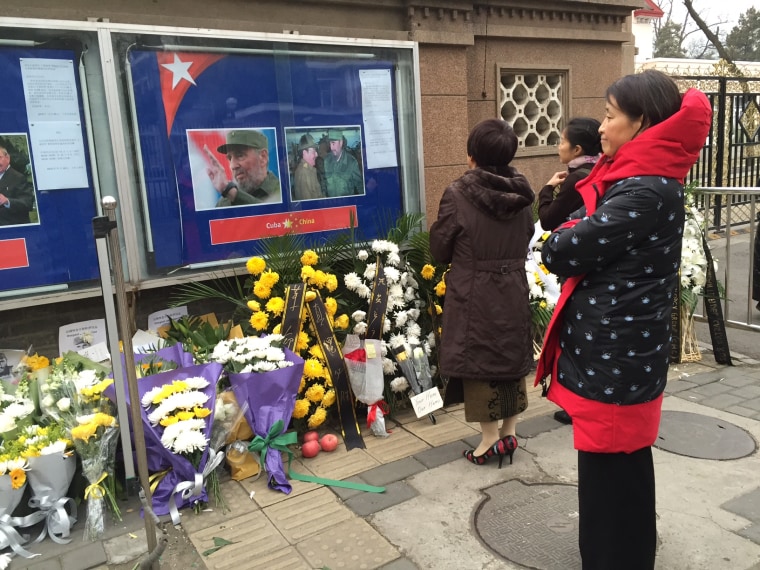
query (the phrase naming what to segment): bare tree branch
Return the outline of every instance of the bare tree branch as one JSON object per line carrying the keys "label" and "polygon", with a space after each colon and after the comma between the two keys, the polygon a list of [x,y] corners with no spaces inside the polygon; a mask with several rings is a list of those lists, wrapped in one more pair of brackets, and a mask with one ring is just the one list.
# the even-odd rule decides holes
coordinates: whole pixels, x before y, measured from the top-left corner
{"label": "bare tree branch", "polygon": [[718,53],[719,57],[735,67],[735,65],[728,51],[718,37],[703,20],[693,7],[692,0],[682,0],[689,14],[693,20],[713,45]]}

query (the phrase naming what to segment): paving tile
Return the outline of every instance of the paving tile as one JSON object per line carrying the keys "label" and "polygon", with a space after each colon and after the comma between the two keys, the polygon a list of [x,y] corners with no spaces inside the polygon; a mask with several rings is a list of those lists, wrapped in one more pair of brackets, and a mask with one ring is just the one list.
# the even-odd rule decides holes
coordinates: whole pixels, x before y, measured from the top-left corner
{"label": "paving tile", "polygon": [[22,557],[13,558],[9,567],[10,570],[64,570],[58,557],[44,560],[37,562],[38,558],[26,559]]}
{"label": "paving tile", "polygon": [[758,414],[757,410],[754,410],[737,405],[734,406],[726,407],[725,411],[744,417],[751,418]]}
{"label": "paving tile", "polygon": [[399,481],[425,470],[426,466],[413,457],[406,457],[406,458],[374,468],[361,474],[361,479],[372,485],[379,486],[384,486],[394,482]]}
{"label": "paving tile", "polygon": [[744,399],[731,393],[723,393],[711,397],[707,397],[701,401],[701,404],[707,406],[718,409],[725,410],[729,407],[739,404],[744,401]]}
{"label": "paving tile", "polygon": [[693,390],[688,390],[674,395],[686,400],[694,402],[701,402],[706,396],[702,394],[697,393],[693,393]]}
{"label": "paving tile", "polygon": [[745,400],[742,404],[742,406],[751,409],[758,411],[760,411],[760,398],[756,398],[749,400]]}
{"label": "paving tile", "polygon": [[228,480],[220,484],[222,496],[228,509],[216,506],[213,497],[209,497],[210,501],[207,510],[196,515],[190,508],[182,511],[181,523],[186,532],[190,533],[216,525],[259,508],[258,504],[250,500],[249,494],[239,481]]}
{"label": "paving tile", "polygon": [[295,545],[297,549],[313,568],[375,569],[381,567],[400,556],[394,547],[368,523],[361,519],[354,519],[338,525],[333,528],[304,540]]}
{"label": "paving tile", "polygon": [[107,557],[102,542],[86,542],[81,544],[74,550],[67,552],[60,556],[60,562],[62,567],[66,570],[86,570],[93,567],[107,562]]}
{"label": "paving tile", "polygon": [[[760,545],[760,524],[753,524],[748,527],[737,532],[737,534],[746,538]],[[756,568],[760,568],[760,562],[757,566],[753,566],[751,570]]]}
{"label": "paving tile", "polygon": [[760,487],[749,492],[734,498],[722,504],[720,508],[739,515],[760,526]]}
{"label": "paving tile", "polygon": [[712,383],[727,378],[727,368],[723,368],[721,369],[699,374],[693,374],[688,377],[688,381],[696,384],[703,385]]}
{"label": "paving tile", "polygon": [[370,436],[365,438],[366,452],[372,457],[381,463],[390,463],[411,456],[420,451],[431,448],[428,444],[407,431],[403,429],[396,429],[389,437],[379,438],[381,437]]}
{"label": "paving tile", "polygon": [[148,552],[148,547],[146,535],[146,530],[143,528],[134,532],[119,536],[103,541],[103,547],[106,553],[107,561],[110,564],[122,564],[138,558]]}
{"label": "paving tile", "polygon": [[398,558],[398,559],[383,566],[377,570],[419,570],[418,566],[411,561],[407,558]]}
{"label": "paving tile", "polygon": [[744,386],[757,385],[760,381],[760,374],[751,373],[741,376],[735,376],[724,378],[723,383],[735,387],[739,388]]}
{"label": "paving tile", "polygon": [[[253,500],[255,504],[262,508],[285,500],[290,497],[299,495],[313,490],[321,486],[314,483],[304,482],[293,479],[289,480],[292,488],[291,493],[287,494],[281,491],[272,489],[267,486],[267,473],[264,471],[258,479],[250,478],[242,480],[239,483],[246,495],[245,501],[250,501],[250,493],[253,492]],[[291,470],[294,472],[309,475],[314,475],[300,460],[293,460],[291,464]],[[284,459],[283,464],[287,472],[287,459]]]}
{"label": "paving tile", "polygon": [[526,438],[534,437],[541,434],[564,426],[565,424],[555,421],[552,415],[542,415],[520,422],[518,421],[516,432],[519,437]]}
{"label": "paving tile", "polygon": [[666,383],[665,393],[676,393],[696,387],[698,385],[694,383],[684,380],[669,381]]}
{"label": "paving tile", "polygon": [[265,555],[278,551],[289,546],[288,542],[262,511],[258,510],[226,521],[222,524],[190,534],[189,537],[199,554],[214,547],[214,537],[219,537],[235,543],[226,546],[211,554],[202,558],[209,569],[251,568],[250,561],[260,559]]}
{"label": "paving tile", "polygon": [[745,386],[733,389],[730,393],[735,396],[739,396],[745,399],[752,399],[760,397],[760,380],[757,380],[755,384]]}
{"label": "paving tile", "polygon": [[403,425],[417,421],[419,421],[413,409],[414,408],[410,408],[399,410],[392,414],[392,419],[399,424]]}
{"label": "paving tile", "polygon": [[691,390],[691,393],[701,394],[708,397],[713,396],[724,393],[730,391],[733,387],[725,384],[721,382],[714,382],[712,383],[698,386]]}
{"label": "paving tile", "polygon": [[294,544],[308,537],[321,532],[345,520],[353,518],[353,513],[348,508],[341,504],[334,494],[327,489],[322,488],[291,498],[285,502],[280,502],[263,509],[266,515],[289,542]]}
{"label": "paving tile", "polygon": [[[344,501],[351,497],[364,492],[359,490],[342,487],[334,486],[331,485],[326,487],[338,496],[338,497]],[[367,484],[368,482],[364,480],[361,476],[355,476],[342,480],[344,481],[358,483]]]}
{"label": "paving tile", "polygon": [[418,437],[430,445],[435,447],[474,435],[479,431],[447,414],[440,415],[436,415],[437,423],[433,424],[426,418],[405,425],[404,427]]}
{"label": "paving tile", "polygon": [[392,506],[397,505],[418,495],[417,491],[409,485],[403,482],[396,482],[386,486],[385,493],[364,493],[348,499],[345,503],[353,512],[361,516],[367,516]]}
{"label": "paving tile", "polygon": [[242,565],[237,568],[241,569],[262,570],[313,570],[313,566],[307,562],[293,546],[288,546],[287,548],[279,549],[254,558],[249,557],[247,560],[241,561]]}
{"label": "paving tile", "polygon": [[[462,457],[462,452],[465,448],[461,440],[459,440],[424,451],[415,455],[414,459],[429,469],[445,464]],[[480,436],[478,433],[476,441],[480,442]]]}
{"label": "paving tile", "polygon": [[304,465],[314,474],[320,477],[342,480],[378,466],[381,463],[367,453],[365,449],[354,449],[346,451],[345,444],[341,443],[336,450],[330,453],[322,452],[313,458],[303,460]]}

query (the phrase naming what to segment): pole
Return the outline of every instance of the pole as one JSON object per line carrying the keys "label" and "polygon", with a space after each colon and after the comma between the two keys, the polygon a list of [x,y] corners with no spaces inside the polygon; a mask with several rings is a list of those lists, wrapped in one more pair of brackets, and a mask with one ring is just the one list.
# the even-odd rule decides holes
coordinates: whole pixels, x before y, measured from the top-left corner
{"label": "pole", "polygon": [[[109,350],[113,363],[120,353],[116,312],[114,302],[114,293],[112,284],[107,242],[106,238],[111,228],[107,216],[93,219],[93,227],[96,243],[105,313]],[[125,389],[126,384],[124,380],[123,371],[120,366],[113,366],[114,385],[117,399],[117,407],[124,461],[127,492],[131,495],[135,494],[136,486],[133,451],[129,427],[130,422]]]}
{"label": "pole", "polygon": [[[129,326],[127,304],[124,287],[124,278],[121,259],[121,254],[116,221],[117,200],[109,195],[102,199],[101,203],[108,220],[109,234],[109,242],[114,281],[115,295],[117,303],[119,329],[127,364],[125,368],[128,389],[131,405],[130,407],[139,480],[148,504],[152,504],[144,431],[140,411],[140,400],[137,387],[137,381],[133,358],[132,334]],[[149,552],[155,551],[157,545],[156,528],[153,518],[149,516],[144,517]],[[112,358],[115,367],[121,365],[121,358]],[[160,569],[159,563],[155,562],[153,566],[154,570]]]}

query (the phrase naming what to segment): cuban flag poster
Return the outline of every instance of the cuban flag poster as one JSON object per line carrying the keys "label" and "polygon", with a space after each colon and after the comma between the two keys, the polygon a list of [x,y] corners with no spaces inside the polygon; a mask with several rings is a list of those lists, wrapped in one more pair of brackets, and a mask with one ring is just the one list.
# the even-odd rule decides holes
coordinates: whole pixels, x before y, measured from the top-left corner
{"label": "cuban flag poster", "polygon": [[354,226],[361,239],[371,239],[385,233],[381,220],[394,219],[403,212],[403,196],[398,155],[397,112],[392,62],[308,51],[240,50],[173,51],[132,46],[126,51],[128,89],[134,109],[134,124],[139,160],[141,202],[150,272],[162,273],[175,268],[250,256],[256,240],[289,233],[327,234]]}

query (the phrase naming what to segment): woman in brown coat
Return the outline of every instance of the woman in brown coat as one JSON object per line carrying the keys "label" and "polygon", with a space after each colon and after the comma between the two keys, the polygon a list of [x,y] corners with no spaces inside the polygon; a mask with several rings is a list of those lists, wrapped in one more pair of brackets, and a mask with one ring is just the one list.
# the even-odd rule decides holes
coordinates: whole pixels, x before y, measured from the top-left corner
{"label": "woman in brown coat", "polygon": [[511,457],[517,446],[515,435],[517,415],[528,407],[525,378],[532,364],[529,297],[525,266],[529,241],[534,231],[531,206],[535,196],[526,178],[509,165],[517,149],[516,135],[510,126],[500,119],[485,120],[474,127],[468,138],[467,147],[469,170],[445,190],[439,206],[438,218],[430,230],[431,253],[439,262],[452,264],[446,278],[446,292],[439,367],[451,384],[462,383],[466,422],[481,422],[482,440],[475,449],[464,451],[465,458],[479,466],[494,456],[499,455],[499,468],[505,455]]}

